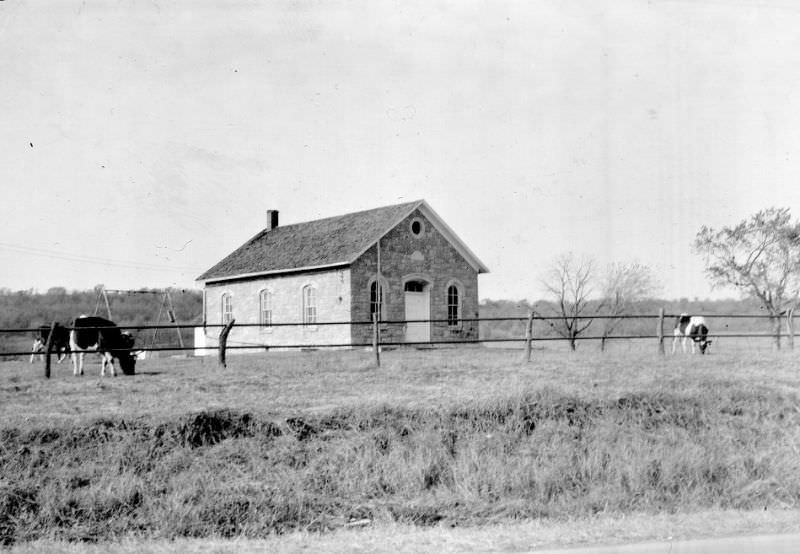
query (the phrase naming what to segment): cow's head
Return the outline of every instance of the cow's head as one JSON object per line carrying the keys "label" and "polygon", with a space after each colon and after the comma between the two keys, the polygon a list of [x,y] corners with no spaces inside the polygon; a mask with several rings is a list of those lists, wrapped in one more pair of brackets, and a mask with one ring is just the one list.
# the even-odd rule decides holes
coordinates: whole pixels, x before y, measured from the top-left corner
{"label": "cow's head", "polygon": [[704,339],[698,343],[700,354],[705,354],[708,347],[712,342],[712,340],[708,340]]}
{"label": "cow's head", "polygon": [[131,334],[127,332],[122,332],[120,335],[120,350],[117,354],[117,358],[119,361],[120,367],[125,375],[135,375],[136,353],[132,351],[135,341]]}

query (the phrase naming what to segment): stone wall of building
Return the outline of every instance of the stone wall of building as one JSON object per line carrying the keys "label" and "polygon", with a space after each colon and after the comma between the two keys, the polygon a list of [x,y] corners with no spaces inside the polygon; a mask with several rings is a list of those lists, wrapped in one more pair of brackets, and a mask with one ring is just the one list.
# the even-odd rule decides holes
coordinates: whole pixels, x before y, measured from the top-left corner
{"label": "stone wall of building", "polygon": [[[382,325],[382,342],[404,342],[405,325],[390,322],[406,320],[404,283],[411,278],[426,281],[430,295],[430,319],[443,321],[431,324],[431,341],[479,339],[477,322],[468,321],[462,322],[459,328],[451,328],[447,323],[447,288],[450,283],[457,282],[461,295],[461,318],[478,318],[478,274],[450,243],[418,209],[414,211],[381,240],[381,274],[384,281],[384,308],[383,319],[390,321]],[[352,321],[370,321],[370,284],[375,279],[377,264],[377,251],[375,245],[351,265]],[[372,328],[368,326],[354,325],[352,329],[354,343],[370,343]],[[422,232],[416,236],[412,231],[412,224],[416,221],[421,224]]]}

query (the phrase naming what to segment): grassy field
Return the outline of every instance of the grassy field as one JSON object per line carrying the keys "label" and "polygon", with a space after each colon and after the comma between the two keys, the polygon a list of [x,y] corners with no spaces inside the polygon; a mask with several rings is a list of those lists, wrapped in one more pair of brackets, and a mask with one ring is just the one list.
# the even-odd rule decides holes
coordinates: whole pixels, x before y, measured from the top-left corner
{"label": "grassy field", "polygon": [[216,537],[257,539],[277,534],[337,530],[356,522],[385,525],[474,527],[488,524],[730,510],[794,510],[800,497],[800,379],[794,354],[727,350],[708,356],[659,357],[648,348],[613,348],[603,355],[588,346],[568,355],[555,346],[535,351],[532,364],[520,364],[520,351],[481,348],[383,352],[381,369],[374,369],[372,354],[361,351],[279,353],[257,356],[230,356],[228,369],[219,369],[214,359],[154,359],[140,362],[135,377],[100,378],[98,360],[83,378],[74,378],[68,365],[55,365],[53,379],[44,381],[40,364],[0,362],[0,545],[38,541],[166,540]]}

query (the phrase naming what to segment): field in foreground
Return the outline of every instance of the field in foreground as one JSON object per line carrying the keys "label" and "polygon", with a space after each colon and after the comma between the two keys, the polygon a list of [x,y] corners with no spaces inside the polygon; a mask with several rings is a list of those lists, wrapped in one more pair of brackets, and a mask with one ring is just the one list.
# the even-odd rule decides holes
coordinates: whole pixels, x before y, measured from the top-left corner
{"label": "field in foreground", "polygon": [[386,352],[382,369],[373,369],[371,356],[365,352],[302,353],[231,357],[228,370],[220,370],[212,360],[156,359],[140,363],[138,376],[100,379],[96,374],[74,379],[66,367],[56,366],[54,379],[43,381],[40,367],[11,361],[0,366],[0,544],[44,539],[89,541],[194,537],[264,537],[272,533],[333,530],[354,523],[469,526],[526,520],[694,512],[702,510],[782,510],[795,508],[800,498],[800,382],[792,354],[657,357],[651,353],[535,352],[533,364],[519,364],[519,352],[471,348],[467,350]]}

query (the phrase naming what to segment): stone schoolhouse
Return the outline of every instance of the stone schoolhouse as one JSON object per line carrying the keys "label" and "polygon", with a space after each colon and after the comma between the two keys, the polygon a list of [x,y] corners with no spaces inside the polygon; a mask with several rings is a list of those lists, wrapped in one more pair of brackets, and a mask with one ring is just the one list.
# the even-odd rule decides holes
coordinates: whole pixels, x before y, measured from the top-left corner
{"label": "stone schoolhouse", "polygon": [[[370,322],[375,312],[381,315],[381,343],[424,343],[432,341],[478,339],[478,323],[467,319],[478,317],[478,274],[489,272],[486,267],[443,221],[424,200],[420,200],[302,223],[280,226],[277,211],[267,211],[267,227],[196,279],[203,285],[203,316],[205,324],[224,324],[234,318],[236,323],[228,339],[229,346],[267,345],[277,347],[293,345],[335,345],[344,347],[370,344],[373,327],[352,322]],[[196,329],[195,347],[216,346],[220,328],[210,327]],[[327,322],[351,322],[341,325],[321,325]],[[243,323],[257,325],[239,327]]]}

